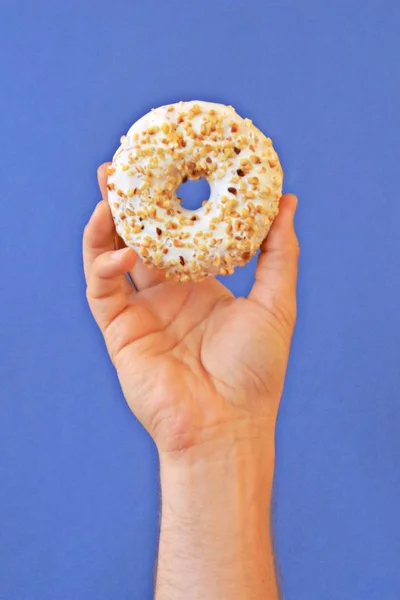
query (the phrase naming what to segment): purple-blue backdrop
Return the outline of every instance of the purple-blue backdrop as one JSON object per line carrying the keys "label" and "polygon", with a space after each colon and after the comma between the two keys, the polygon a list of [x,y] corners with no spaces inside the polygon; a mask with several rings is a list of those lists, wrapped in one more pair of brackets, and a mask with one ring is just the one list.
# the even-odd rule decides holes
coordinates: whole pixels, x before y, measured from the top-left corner
{"label": "purple-blue backdrop", "polygon": [[[400,207],[398,185],[400,157],[400,5],[398,0],[336,0],[242,0],[162,1],[2,0],[0,8],[0,221],[1,225],[0,474],[0,600],[151,600],[159,511],[157,457],[151,442],[125,406],[113,369],[86,305],[80,250],[82,228],[98,198],[95,167],[111,156],[127,126],[152,107],[181,99],[215,100],[233,105],[274,139],[286,172],[285,189],[297,193],[300,201],[297,223],[302,248],[299,290],[299,317],[278,426],[274,523],[283,594],[286,600],[398,600],[400,596],[400,386],[399,363],[400,311]],[[251,284],[254,264],[226,280],[236,294],[246,294]]]}

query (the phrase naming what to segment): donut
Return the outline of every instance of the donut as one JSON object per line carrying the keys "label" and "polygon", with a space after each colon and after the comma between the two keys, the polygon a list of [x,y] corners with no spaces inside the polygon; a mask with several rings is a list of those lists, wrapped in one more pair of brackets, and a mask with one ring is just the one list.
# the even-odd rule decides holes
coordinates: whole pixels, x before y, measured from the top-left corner
{"label": "donut", "polygon": [[[251,120],[240,117],[231,106],[201,101],[190,101],[163,106],[153,110],[138,120],[121,139],[121,143],[108,170],[108,198],[117,232],[127,246],[132,247],[147,266],[165,270],[166,277],[182,281],[201,281],[207,276],[232,274],[236,266],[245,265],[257,251],[265,237],[279,208],[283,175],[279,159],[270,139],[265,137],[253,124]],[[205,177],[210,186],[210,196],[197,211],[186,210],[176,193],[181,183]]]}

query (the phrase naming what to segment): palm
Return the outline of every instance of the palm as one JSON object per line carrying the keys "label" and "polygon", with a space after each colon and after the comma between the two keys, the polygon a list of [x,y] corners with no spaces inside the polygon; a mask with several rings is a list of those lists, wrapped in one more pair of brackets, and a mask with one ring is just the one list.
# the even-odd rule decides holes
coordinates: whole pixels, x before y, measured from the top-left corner
{"label": "palm", "polygon": [[[241,418],[246,412],[249,401],[265,410],[266,406],[256,401],[264,397],[279,398],[287,357],[288,340],[284,329],[277,318],[255,302],[244,298],[237,299],[221,284],[214,280],[208,280],[200,284],[162,283],[132,296],[126,308],[106,330],[106,342],[117,369],[123,390],[130,406],[154,436],[160,438],[179,437],[180,441],[196,428],[213,427],[229,415]],[[164,445],[169,440],[161,439]]]}

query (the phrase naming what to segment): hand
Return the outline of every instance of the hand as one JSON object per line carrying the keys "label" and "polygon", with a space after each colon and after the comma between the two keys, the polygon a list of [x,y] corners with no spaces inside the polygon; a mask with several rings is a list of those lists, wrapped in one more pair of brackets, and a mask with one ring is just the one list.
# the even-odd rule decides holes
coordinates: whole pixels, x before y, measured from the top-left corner
{"label": "hand", "polygon": [[[290,345],[296,314],[296,283],[299,248],[293,225],[297,199],[289,194],[281,198],[280,211],[262,248],[257,267],[255,284],[248,298],[235,298],[224,286],[212,277],[201,283],[177,283],[165,280],[164,272],[145,267],[132,249],[124,248],[115,250],[116,233],[107,200],[107,164],[97,171],[103,199],[97,206],[84,232],[83,251],[88,301],[94,317],[103,333],[110,356],[116,368],[122,388],[129,406],[154,439],[161,453],[169,453],[195,447],[225,434],[227,430],[239,432],[242,426],[262,424],[272,435],[285,375]],[[129,273],[136,289],[127,280],[125,273]]]}

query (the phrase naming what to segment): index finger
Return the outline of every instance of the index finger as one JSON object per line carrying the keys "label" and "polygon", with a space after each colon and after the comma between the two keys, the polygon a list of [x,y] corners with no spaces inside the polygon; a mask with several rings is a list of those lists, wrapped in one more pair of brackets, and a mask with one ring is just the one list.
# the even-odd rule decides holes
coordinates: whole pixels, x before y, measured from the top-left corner
{"label": "index finger", "polygon": [[115,231],[114,224],[109,206],[107,201],[103,200],[97,204],[97,205],[88,223],[85,228],[83,238],[83,262],[86,281],[88,281],[89,276],[93,263],[97,257],[106,252],[114,249],[114,239]]}

